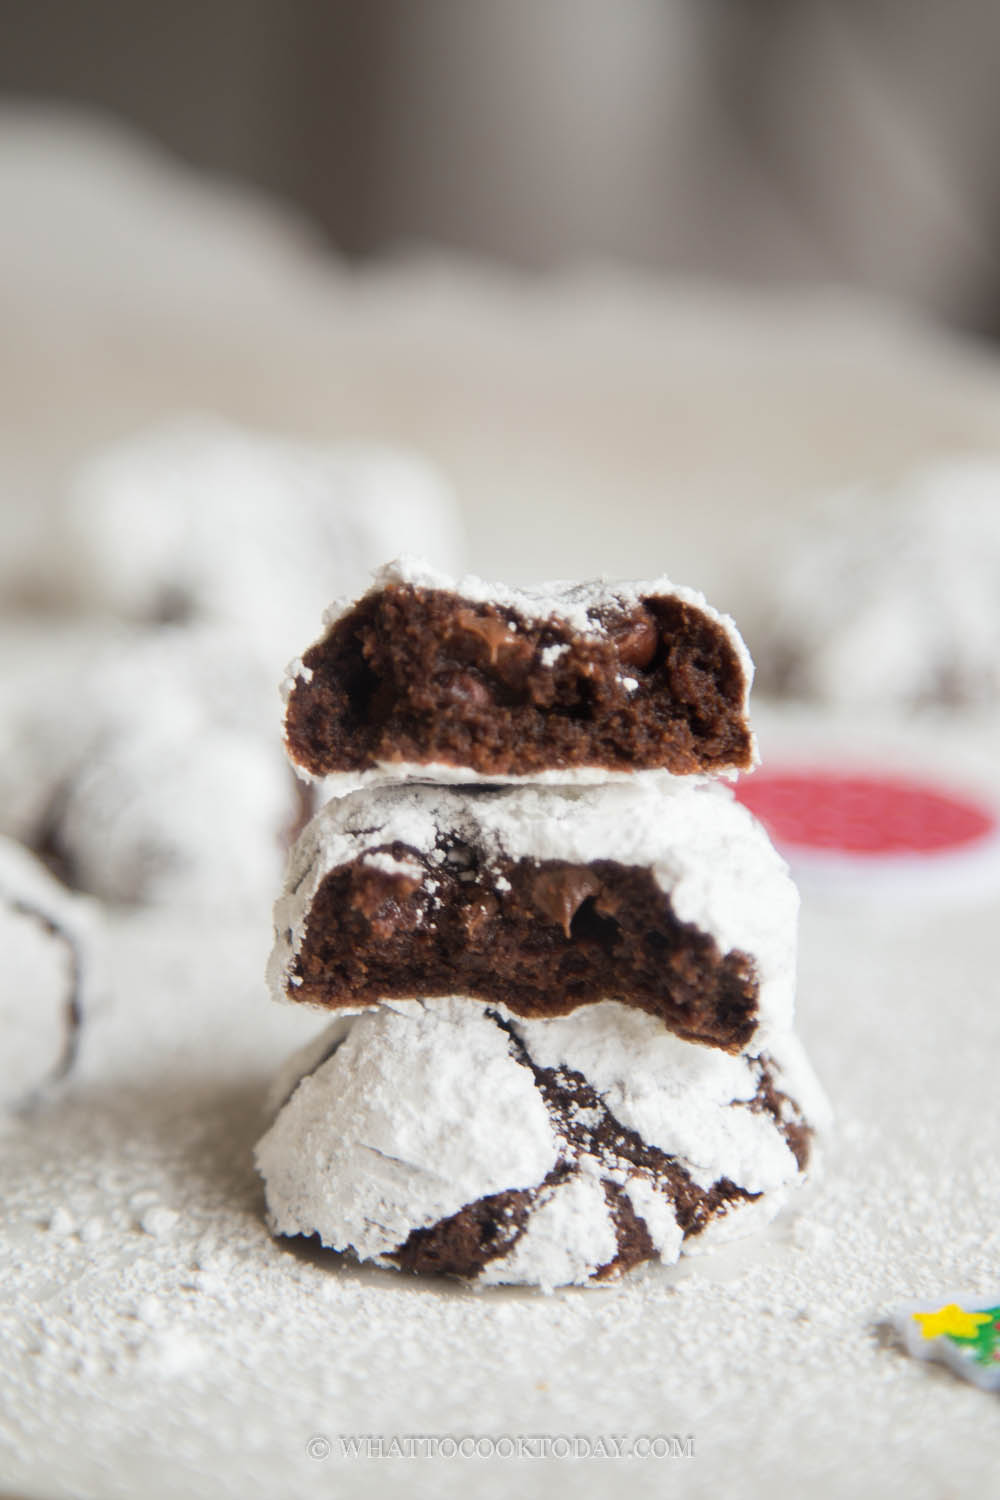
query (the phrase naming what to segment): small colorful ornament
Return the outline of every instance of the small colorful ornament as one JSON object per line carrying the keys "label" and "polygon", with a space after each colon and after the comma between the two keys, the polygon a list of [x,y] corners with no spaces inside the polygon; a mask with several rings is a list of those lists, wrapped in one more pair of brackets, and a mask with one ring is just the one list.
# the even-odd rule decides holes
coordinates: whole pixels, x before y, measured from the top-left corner
{"label": "small colorful ornament", "polygon": [[1000,1390],[1000,1298],[994,1297],[990,1303],[976,1296],[959,1296],[943,1299],[939,1305],[912,1304],[897,1311],[892,1320],[910,1354],[921,1359],[935,1359],[947,1364],[960,1375],[985,1389]]}

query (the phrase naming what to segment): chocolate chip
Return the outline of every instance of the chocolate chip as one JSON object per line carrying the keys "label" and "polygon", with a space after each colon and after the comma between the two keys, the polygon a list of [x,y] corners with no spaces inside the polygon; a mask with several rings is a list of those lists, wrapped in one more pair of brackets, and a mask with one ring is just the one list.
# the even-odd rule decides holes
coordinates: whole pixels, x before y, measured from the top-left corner
{"label": "chocolate chip", "polygon": [[655,622],[647,611],[641,609],[632,616],[625,619],[616,627],[612,627],[610,632],[615,645],[620,663],[624,666],[639,669],[647,668],[654,659],[660,637]]}
{"label": "chocolate chip", "polygon": [[498,652],[505,651],[518,643],[516,631],[508,630],[506,620],[497,615],[478,615],[470,609],[460,609],[456,616],[457,627],[472,636],[477,636],[485,642],[490,655],[490,665],[495,666]]}
{"label": "chocolate chip", "polygon": [[571,924],[574,916],[585,900],[596,895],[601,889],[601,883],[586,869],[577,866],[565,865],[544,871],[535,877],[532,886],[532,897],[535,905],[547,917],[561,926],[567,939],[571,937]]}

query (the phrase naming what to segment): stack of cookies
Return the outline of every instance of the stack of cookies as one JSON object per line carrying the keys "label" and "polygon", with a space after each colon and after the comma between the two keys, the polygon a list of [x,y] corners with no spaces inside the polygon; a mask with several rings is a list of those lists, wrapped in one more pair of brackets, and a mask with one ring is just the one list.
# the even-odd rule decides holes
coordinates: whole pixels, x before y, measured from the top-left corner
{"label": "stack of cookies", "polygon": [[328,798],[292,849],[269,973],[274,995],[331,1010],[334,1024],[285,1067],[274,1088],[272,1124],[256,1150],[275,1233],[317,1235],[323,1244],[382,1265],[498,1283],[563,1284],[605,1280],[645,1260],[667,1261],[768,1221],[803,1176],[826,1104],[792,1032],[797,900],[786,866],[726,782],[756,759],[746,712],[753,665],[731,621],[671,582],[558,584],[527,592],[445,577],[407,560],[385,568],[362,600],[328,613],[326,634],[293,667],[287,691],[286,742],[292,762]]}

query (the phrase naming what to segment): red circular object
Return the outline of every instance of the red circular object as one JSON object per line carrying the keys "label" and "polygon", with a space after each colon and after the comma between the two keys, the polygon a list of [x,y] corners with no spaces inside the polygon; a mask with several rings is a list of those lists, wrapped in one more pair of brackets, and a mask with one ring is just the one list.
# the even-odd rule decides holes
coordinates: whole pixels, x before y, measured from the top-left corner
{"label": "red circular object", "polygon": [[735,795],[759,818],[777,844],[808,850],[857,856],[934,854],[967,848],[997,830],[997,818],[989,808],[948,791],[898,775],[849,773],[821,770],[762,770],[739,782]]}

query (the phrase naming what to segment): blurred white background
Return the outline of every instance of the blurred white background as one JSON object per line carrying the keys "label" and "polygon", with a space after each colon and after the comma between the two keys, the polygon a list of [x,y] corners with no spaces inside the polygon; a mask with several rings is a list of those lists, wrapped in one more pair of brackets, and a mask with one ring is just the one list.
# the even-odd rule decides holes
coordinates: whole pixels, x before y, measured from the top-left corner
{"label": "blurred white background", "polygon": [[385,439],[423,449],[458,487],[475,568],[508,576],[666,571],[702,586],[752,629],[771,552],[787,521],[812,495],[853,479],[894,475],[927,455],[1000,443],[998,383],[988,336],[996,321],[998,208],[990,63],[1000,23],[994,7],[963,0],[938,13],[881,0],[866,4],[520,0],[501,7],[450,0],[326,4],[253,0],[150,6],[41,0],[29,7],[0,2],[0,202],[0,483],[9,523],[1,576],[10,598],[43,534],[48,506],[81,455],[150,421],[199,410],[296,437]]}
{"label": "blurred white background", "polygon": [[300,206],[338,249],[360,256],[415,242],[434,243],[537,267],[597,258],[773,282],[839,281],[897,294],[980,329],[1000,320],[1000,186],[993,147],[998,121],[995,74],[1000,14],[988,0],[954,0],[945,8],[887,0],[508,0],[501,6],[465,0],[207,0],[199,4],[3,0],[0,88],[14,97],[84,103],[134,124],[190,162],[264,186]]}

